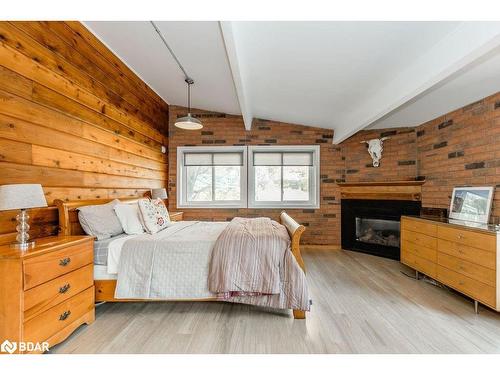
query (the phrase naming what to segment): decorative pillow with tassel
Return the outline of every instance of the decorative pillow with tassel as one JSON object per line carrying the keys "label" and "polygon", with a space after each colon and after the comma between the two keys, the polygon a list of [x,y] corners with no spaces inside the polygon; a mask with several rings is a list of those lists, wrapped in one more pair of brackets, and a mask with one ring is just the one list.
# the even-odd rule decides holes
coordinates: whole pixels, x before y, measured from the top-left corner
{"label": "decorative pillow with tassel", "polygon": [[147,233],[152,234],[156,233],[166,228],[171,225],[171,223],[168,211],[163,201],[159,198],[151,200],[147,199],[142,199],[138,201],[140,215],[142,223]]}

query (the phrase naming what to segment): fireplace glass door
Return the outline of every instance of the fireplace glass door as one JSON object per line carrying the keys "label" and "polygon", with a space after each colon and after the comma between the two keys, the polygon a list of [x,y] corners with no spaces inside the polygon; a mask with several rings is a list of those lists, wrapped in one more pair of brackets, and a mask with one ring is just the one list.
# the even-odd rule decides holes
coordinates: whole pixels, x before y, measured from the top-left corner
{"label": "fireplace glass door", "polygon": [[392,220],[378,219],[355,217],[356,225],[356,241],[371,244],[375,244],[384,246],[397,247],[399,248],[400,244],[400,222]]}

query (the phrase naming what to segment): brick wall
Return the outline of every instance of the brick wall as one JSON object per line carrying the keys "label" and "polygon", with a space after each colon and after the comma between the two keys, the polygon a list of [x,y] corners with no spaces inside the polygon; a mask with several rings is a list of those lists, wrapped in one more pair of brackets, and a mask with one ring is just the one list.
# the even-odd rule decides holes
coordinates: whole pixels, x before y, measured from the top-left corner
{"label": "brick wall", "polygon": [[[296,209],[286,210],[302,224],[308,227],[303,237],[306,243],[331,244],[338,241],[338,233],[340,229],[337,217],[338,211],[338,204],[336,197],[335,171],[340,168],[338,147],[332,144],[333,131],[324,129],[260,120],[255,121],[252,130],[246,132],[241,117],[212,113],[196,110],[192,112],[200,117],[204,126],[200,131],[188,131],[176,128],[173,124],[176,118],[185,115],[186,111],[183,107],[169,106],[170,121],[169,132],[169,195],[169,210],[176,211],[176,168],[177,162],[176,147],[198,145],[208,146],[217,145],[221,146],[244,145],[320,145],[321,168],[320,173],[321,177],[320,198],[321,208],[316,210]],[[282,209],[183,209],[187,220],[194,219],[220,221],[225,221],[237,216],[267,216],[277,219]]]}
{"label": "brick wall", "polygon": [[420,126],[416,130],[418,165],[418,175],[426,179],[423,189],[423,205],[429,207],[439,207],[448,208],[453,187],[461,185],[476,185],[496,186],[491,222],[499,223],[500,217],[500,92],[484,99],[447,114]]}
{"label": "brick wall", "polygon": [[[187,145],[249,145],[272,144],[280,145],[321,144],[321,208],[316,210],[289,210],[291,215],[309,228],[304,235],[304,243],[340,245],[340,194],[337,182],[380,181],[426,179],[423,189],[423,205],[429,207],[448,208],[453,187],[459,185],[495,185],[497,191],[492,213],[492,221],[498,222],[500,217],[500,107],[500,92],[494,95],[416,127],[361,131],[339,145],[331,144],[333,132],[328,130],[263,120],[256,121],[251,131],[245,131],[241,117],[200,111],[194,112],[202,118],[204,128],[200,131],[183,131],[174,127],[173,123],[177,117],[185,115],[185,108],[170,106],[169,147],[169,208],[176,211],[176,147]],[[183,209],[187,219],[218,220],[229,220],[235,216],[257,216],[262,215],[277,218],[281,210],[234,209],[230,210]],[[363,140],[391,136],[384,144],[383,156],[380,167],[374,168],[365,144],[359,143]]]}

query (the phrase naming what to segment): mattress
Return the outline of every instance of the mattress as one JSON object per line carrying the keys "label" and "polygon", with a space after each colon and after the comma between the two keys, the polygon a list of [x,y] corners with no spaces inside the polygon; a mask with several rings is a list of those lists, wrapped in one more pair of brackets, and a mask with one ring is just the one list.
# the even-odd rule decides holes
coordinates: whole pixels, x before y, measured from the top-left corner
{"label": "mattress", "polygon": [[116,280],[117,278],[117,274],[112,274],[108,273],[107,266],[105,265],[94,265],[94,280]]}
{"label": "mattress", "polygon": [[110,243],[119,238],[124,238],[130,235],[123,233],[121,234],[107,239],[96,241],[94,241],[94,265],[100,265],[107,266],[107,261]]}

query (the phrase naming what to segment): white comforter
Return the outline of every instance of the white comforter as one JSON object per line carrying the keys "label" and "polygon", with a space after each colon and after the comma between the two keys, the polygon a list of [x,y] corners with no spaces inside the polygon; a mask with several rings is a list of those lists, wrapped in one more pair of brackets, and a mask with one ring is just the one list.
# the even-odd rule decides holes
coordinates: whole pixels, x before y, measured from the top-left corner
{"label": "white comforter", "polygon": [[[149,299],[184,299],[205,298],[215,296],[208,289],[208,269],[211,255],[215,242],[228,223],[224,222],[178,222],[158,233],[153,235],[148,234],[129,236],[117,239],[109,244],[108,261],[108,274],[118,274],[117,287],[115,293],[115,298],[144,298],[146,292]],[[145,283],[144,272],[150,272],[156,280]],[[150,251],[157,246],[161,246],[161,251]],[[150,258],[153,253],[160,256],[160,259]],[[151,285],[161,286],[160,290],[155,290]],[[125,247],[127,253],[123,253]]]}

